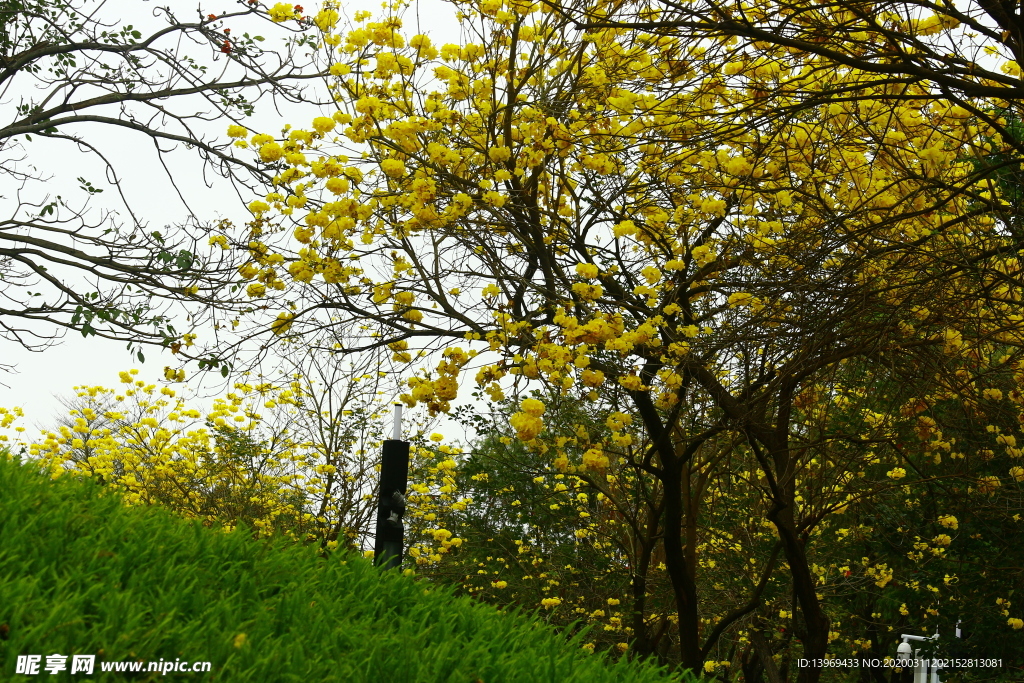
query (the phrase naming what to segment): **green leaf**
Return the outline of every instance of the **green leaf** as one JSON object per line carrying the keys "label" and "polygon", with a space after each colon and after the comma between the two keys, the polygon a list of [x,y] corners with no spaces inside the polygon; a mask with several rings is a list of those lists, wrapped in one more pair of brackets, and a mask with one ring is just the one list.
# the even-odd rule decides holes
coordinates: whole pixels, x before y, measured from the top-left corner
{"label": "green leaf", "polygon": [[140,363],[145,363],[145,359],[144,355],[141,350],[137,353],[137,357]]}
{"label": "green leaf", "polygon": [[195,260],[195,256],[190,252],[185,250],[180,250],[175,260],[176,264],[180,270],[187,270],[191,268]]}

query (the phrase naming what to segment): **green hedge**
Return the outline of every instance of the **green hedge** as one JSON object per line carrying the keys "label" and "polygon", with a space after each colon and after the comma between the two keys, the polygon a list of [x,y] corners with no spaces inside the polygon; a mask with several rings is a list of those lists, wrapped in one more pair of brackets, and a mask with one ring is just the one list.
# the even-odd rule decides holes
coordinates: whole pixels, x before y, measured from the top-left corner
{"label": "green hedge", "polygon": [[[580,649],[586,635],[567,640],[533,616],[508,614],[392,572],[381,573],[363,558],[337,555],[325,561],[308,548],[251,540],[244,531],[228,533],[179,520],[158,509],[130,509],[94,484],[63,476],[54,482],[31,465],[20,465],[0,458],[0,680],[100,681],[105,680],[293,681],[502,683],[632,682],[679,680],[656,668],[622,660],[614,663]],[[48,655],[97,654],[95,673],[15,676],[17,655]],[[212,662],[209,673],[101,673],[100,662],[175,660]]]}

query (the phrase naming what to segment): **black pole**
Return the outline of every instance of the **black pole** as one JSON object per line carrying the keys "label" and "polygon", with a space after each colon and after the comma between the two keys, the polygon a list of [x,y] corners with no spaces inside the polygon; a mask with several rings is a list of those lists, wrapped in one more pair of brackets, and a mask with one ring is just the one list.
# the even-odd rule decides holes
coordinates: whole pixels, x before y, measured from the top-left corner
{"label": "black pole", "polygon": [[402,520],[405,510],[405,495],[407,490],[410,443],[397,438],[400,434],[401,409],[396,409],[395,438],[383,441],[378,510],[374,551],[374,564],[389,569],[398,567],[402,561],[404,538],[404,528]]}

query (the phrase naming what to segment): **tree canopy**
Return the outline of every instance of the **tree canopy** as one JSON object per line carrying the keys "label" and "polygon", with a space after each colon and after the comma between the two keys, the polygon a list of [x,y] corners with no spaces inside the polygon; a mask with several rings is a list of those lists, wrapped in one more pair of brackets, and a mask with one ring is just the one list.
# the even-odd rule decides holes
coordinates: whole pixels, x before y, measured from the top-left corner
{"label": "tree canopy", "polygon": [[[401,7],[342,31],[327,22],[320,25],[339,110],[278,138],[260,133],[249,140],[257,158],[277,171],[273,189],[251,204],[250,289],[258,296],[268,284],[290,292],[273,331],[290,336],[339,320],[361,321],[368,329],[364,347],[391,347],[397,364],[414,360],[414,350],[443,348],[437,359],[409,379],[405,402],[447,412],[469,367],[476,367],[475,383],[495,399],[546,386],[547,402],[594,401],[616,426],[597,438],[574,424],[547,422],[548,403],[529,397],[509,419],[521,440],[549,458],[553,470],[580,475],[628,466],[653,477],[663,489],[656,525],[674,598],[683,666],[700,668],[722,630],[702,614],[697,546],[687,534],[699,520],[692,488],[702,454],[725,448],[760,502],[752,512],[775,532],[800,615],[804,658],[823,658],[832,632],[807,538],[857,493],[856,482],[828,474],[823,502],[811,507],[800,482],[826,443],[868,441],[846,424],[821,425],[843,388],[835,383],[845,364],[866,361],[881,382],[954,371],[962,386],[917,383],[926,404],[940,391],[963,393],[963,382],[987,390],[1018,363],[1017,237],[1007,217],[1012,200],[989,162],[997,155],[1015,156],[1006,91],[971,90],[971,103],[939,78],[891,77],[779,37],[772,42],[700,19],[684,25],[665,18],[692,8],[643,4],[486,2],[460,9],[465,43],[439,46],[402,30]],[[840,31],[831,40],[883,41],[895,31],[904,44],[970,46],[949,16],[906,20],[882,17],[874,34]],[[744,7],[742,11],[820,33],[826,19],[797,7],[775,13]],[[852,9],[847,24],[875,21]],[[821,671],[806,667],[798,680],[816,680]],[[869,409],[866,392],[856,398],[857,412]]]}

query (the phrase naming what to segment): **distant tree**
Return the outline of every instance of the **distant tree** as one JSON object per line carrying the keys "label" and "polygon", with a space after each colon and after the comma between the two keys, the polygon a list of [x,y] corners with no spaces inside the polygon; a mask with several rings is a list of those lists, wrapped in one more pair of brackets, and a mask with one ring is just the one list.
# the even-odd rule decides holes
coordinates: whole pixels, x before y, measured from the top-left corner
{"label": "distant tree", "polygon": [[[368,355],[363,366],[331,366],[326,357],[294,350],[275,382],[265,377],[242,376],[226,394],[201,411],[178,390],[140,380],[135,370],[121,373],[121,387],[75,387],[75,397],[63,400],[68,412],[36,438],[19,435],[13,443],[24,448],[30,458],[43,460],[71,473],[84,474],[123,493],[128,503],[160,505],[186,517],[233,525],[245,523],[261,534],[283,533],[328,547],[361,547],[370,535],[377,503],[373,495],[383,424],[380,377],[368,370],[374,359]],[[21,411],[0,408],[0,428],[7,428],[22,416]],[[0,444],[10,440],[6,434],[0,434]]]}

